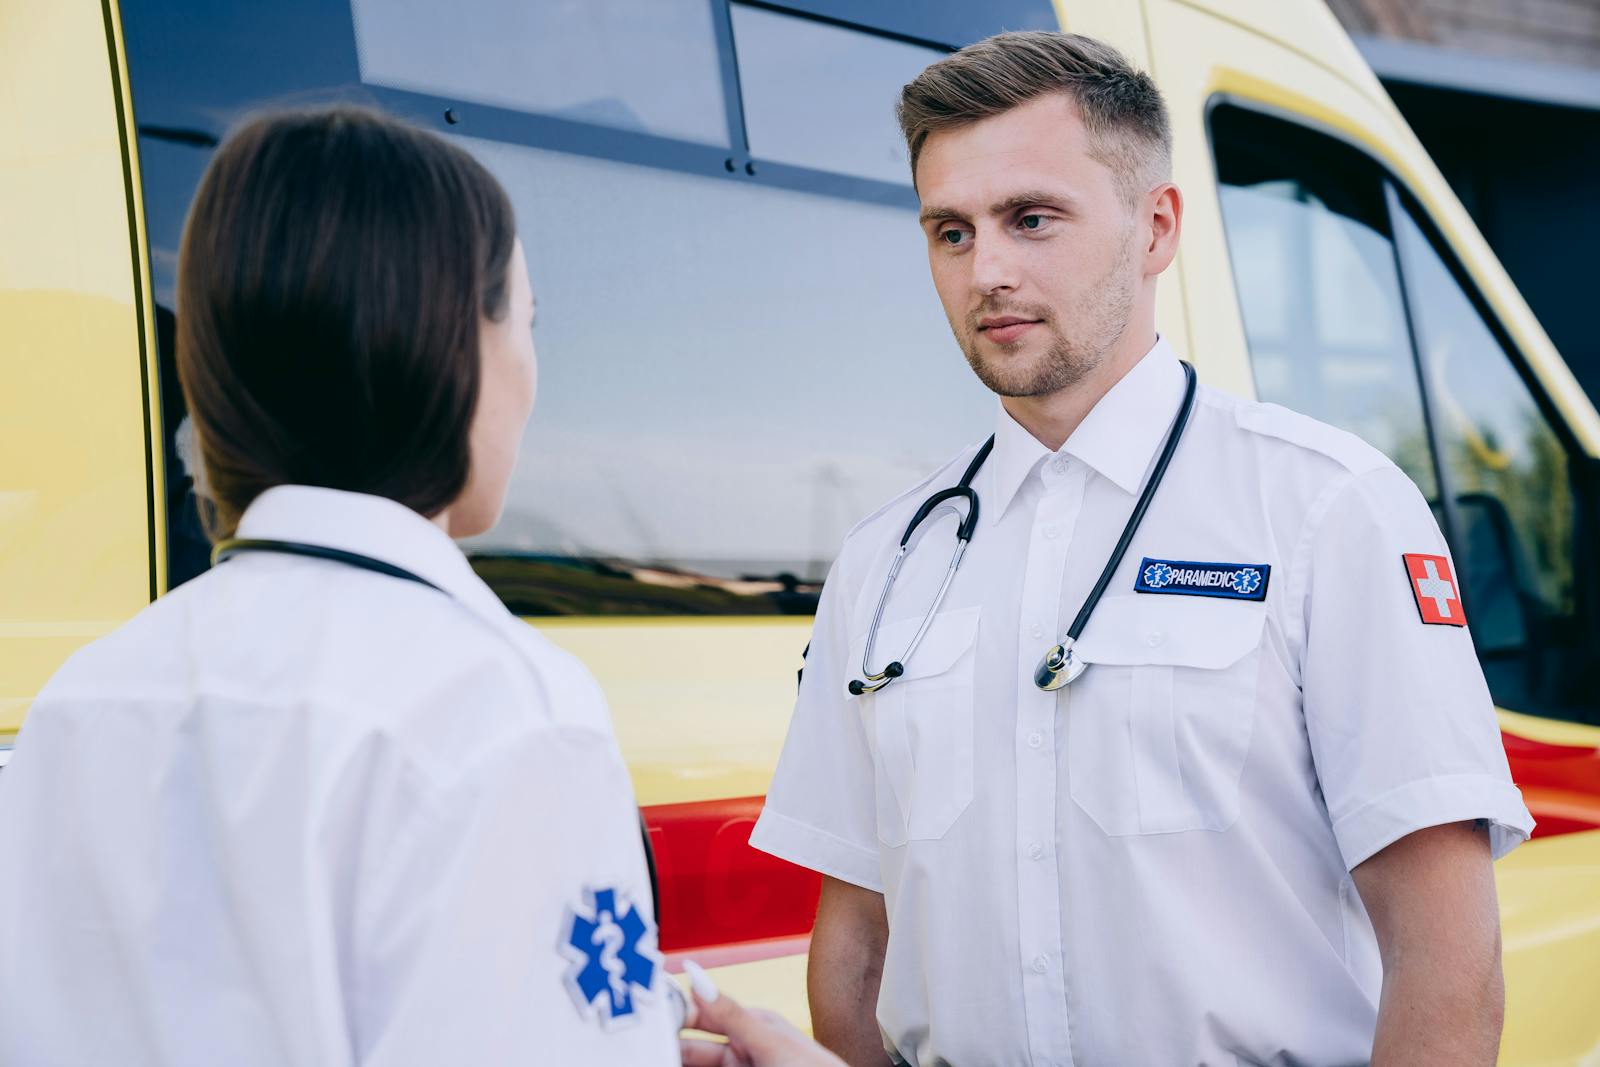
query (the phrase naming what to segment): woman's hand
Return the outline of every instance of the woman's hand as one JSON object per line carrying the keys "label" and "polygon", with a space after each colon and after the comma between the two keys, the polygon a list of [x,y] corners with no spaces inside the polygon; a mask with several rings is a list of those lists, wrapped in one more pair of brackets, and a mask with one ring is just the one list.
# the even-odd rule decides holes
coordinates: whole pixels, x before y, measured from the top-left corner
{"label": "woman's hand", "polygon": [[680,1038],[683,1067],[845,1067],[842,1061],[814,1042],[774,1012],[761,1009],[747,1009],[718,991],[705,972],[692,963],[685,967],[690,974],[693,1005],[687,1023],[687,1027],[728,1037],[727,1043],[698,1038]]}

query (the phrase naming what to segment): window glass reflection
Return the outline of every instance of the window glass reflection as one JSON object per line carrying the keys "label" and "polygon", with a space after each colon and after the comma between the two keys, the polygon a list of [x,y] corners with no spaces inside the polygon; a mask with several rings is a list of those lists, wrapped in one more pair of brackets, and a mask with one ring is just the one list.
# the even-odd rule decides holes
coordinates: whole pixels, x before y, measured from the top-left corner
{"label": "window glass reflection", "polygon": [[499,143],[462,140],[505,183],[514,201],[539,303],[540,394],[504,518],[493,533],[470,544],[479,568],[514,609],[525,613],[806,611],[848,527],[984,433],[993,411],[950,335],[928,276],[924,241],[908,210],[688,176]]}
{"label": "window glass reflection", "polygon": [[1448,482],[1456,500],[1459,560],[1470,622],[1496,701],[1515,710],[1593,721],[1600,716],[1600,673],[1594,660],[1592,604],[1580,595],[1578,502],[1568,453],[1525,382],[1471,300],[1409,212],[1400,211],[1396,223],[1420,350],[1427,367],[1433,410]]}
{"label": "window glass reflection", "polygon": [[448,5],[428,0],[354,0],[352,6],[362,81],[366,83],[540,113],[592,124],[722,146],[728,143],[726,114],[710,3],[701,0],[467,0]]}
{"label": "window glass reflection", "polygon": [[1393,245],[1389,237],[1381,180],[1375,167],[1348,149],[1318,135],[1232,109],[1219,108],[1214,121],[1220,197],[1230,253],[1259,396],[1354,432],[1395,460],[1431,501],[1437,498],[1436,475],[1427,438],[1420,388],[1405,317]]}
{"label": "window glass reflection", "polygon": [[931,63],[943,57],[943,52],[824,23],[736,3],[731,6],[746,126],[752,154],[759,159],[902,184],[910,184],[908,157],[893,111],[901,88]]}

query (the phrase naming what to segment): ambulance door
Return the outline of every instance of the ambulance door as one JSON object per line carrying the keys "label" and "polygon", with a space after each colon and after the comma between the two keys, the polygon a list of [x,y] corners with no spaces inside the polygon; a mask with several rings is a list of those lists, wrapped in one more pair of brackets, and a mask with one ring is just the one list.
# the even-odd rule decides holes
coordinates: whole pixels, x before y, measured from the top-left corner
{"label": "ambulance door", "polygon": [[1525,845],[1497,867],[1505,942],[1507,1016],[1502,1063],[1576,1063],[1600,1038],[1590,1005],[1600,951],[1600,761],[1596,757],[1600,703],[1595,682],[1594,477],[1595,414],[1445,184],[1322,4],[1274,5],[1269,37],[1244,15],[1256,0],[1202,2],[1235,18],[1200,10],[1197,0],[1146,0],[1154,68],[1173,109],[1179,183],[1187,195],[1184,278],[1193,346],[1210,381],[1239,393],[1281,403],[1357,433],[1386,453],[1420,485],[1451,543],[1467,617],[1502,718],[1513,773],[1546,839]]}
{"label": "ambulance door", "polygon": [[149,453],[148,325],[141,295],[142,252],[133,212],[138,201],[137,174],[127,134],[129,114],[114,4],[10,3],[0,6],[0,105],[6,133],[0,140],[0,518],[0,749],[7,745],[38,690],[74,649],[120,624],[150,601],[158,588],[159,530],[151,506],[158,475]]}

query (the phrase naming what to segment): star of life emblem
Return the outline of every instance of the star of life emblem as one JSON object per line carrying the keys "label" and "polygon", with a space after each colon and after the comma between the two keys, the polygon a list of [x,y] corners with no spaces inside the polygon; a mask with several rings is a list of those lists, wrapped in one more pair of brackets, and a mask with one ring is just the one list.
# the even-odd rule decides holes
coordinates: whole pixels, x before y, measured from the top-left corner
{"label": "star of life emblem", "polygon": [[1173,569],[1167,563],[1155,563],[1146,567],[1144,571],[1145,582],[1151,587],[1157,589],[1164,588],[1172,582]]}
{"label": "star of life emblem", "polygon": [[649,1001],[661,963],[654,946],[656,929],[624,895],[613,888],[585,890],[585,908],[568,910],[560,945],[561,953],[574,963],[565,976],[565,983],[580,1013],[587,1017],[596,1015],[607,1029],[635,1021],[640,1003]]}
{"label": "star of life emblem", "polygon": [[1421,619],[1425,624],[1466,626],[1466,619],[1459,593],[1448,558],[1443,555],[1403,554],[1403,559]]}

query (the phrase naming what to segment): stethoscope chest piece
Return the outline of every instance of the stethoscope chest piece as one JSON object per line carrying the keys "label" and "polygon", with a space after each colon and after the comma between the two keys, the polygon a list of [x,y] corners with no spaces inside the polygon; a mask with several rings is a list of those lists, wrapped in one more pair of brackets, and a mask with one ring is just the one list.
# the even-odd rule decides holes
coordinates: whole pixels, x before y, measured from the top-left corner
{"label": "stethoscope chest piece", "polygon": [[1066,645],[1058,644],[1047,652],[1035,669],[1034,680],[1038,689],[1045,691],[1056,691],[1076,680],[1090,665],[1075,653],[1069,641]]}

